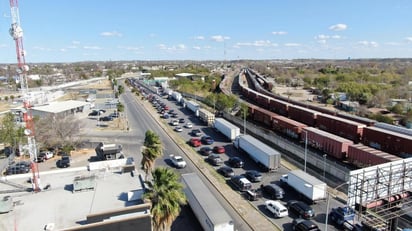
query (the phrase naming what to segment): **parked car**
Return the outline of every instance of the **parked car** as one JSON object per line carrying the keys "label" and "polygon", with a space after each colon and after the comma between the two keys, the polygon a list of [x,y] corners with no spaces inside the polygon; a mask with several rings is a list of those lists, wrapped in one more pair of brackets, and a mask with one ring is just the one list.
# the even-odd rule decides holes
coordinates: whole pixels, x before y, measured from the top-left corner
{"label": "parked car", "polygon": [[212,137],[205,135],[206,136],[202,136],[201,139],[201,140],[203,144],[207,144],[208,145],[213,144],[214,140],[213,141]]}
{"label": "parked car", "polygon": [[271,183],[273,184],[268,184],[263,186],[263,192],[268,195],[269,198],[274,199],[281,199],[283,198],[285,193],[283,189],[279,186],[275,184]]}
{"label": "parked car", "polygon": [[179,124],[178,120],[174,119],[170,121],[170,125],[175,126],[177,126]]}
{"label": "parked car", "polygon": [[113,121],[113,117],[109,116],[103,116],[105,117],[101,117],[100,116],[99,121]]}
{"label": "parked car", "polygon": [[287,207],[289,210],[290,211],[296,214],[300,218],[306,219],[310,219],[314,217],[315,215],[315,213],[313,209],[303,201],[301,201],[291,200],[287,202]]}
{"label": "parked car", "polygon": [[201,146],[201,142],[199,138],[191,138],[189,142],[191,146],[196,147],[197,147]]}
{"label": "parked car", "polygon": [[97,116],[102,114],[102,112],[100,111],[93,111],[89,113],[88,116]]}
{"label": "parked car", "polygon": [[193,136],[199,137],[203,134],[202,133],[200,130],[201,129],[193,129],[191,133]]}
{"label": "parked car", "polygon": [[252,182],[258,182],[262,181],[262,175],[259,171],[255,170],[250,170],[246,171],[244,175],[245,175],[245,177],[249,179]]}
{"label": "parked car", "polygon": [[265,200],[265,208],[269,211],[277,218],[288,216],[288,211],[286,207],[278,201],[271,200],[267,200],[266,202]]}
{"label": "parked car", "polygon": [[210,154],[207,159],[209,162],[211,164],[215,166],[219,166],[223,164],[223,161],[219,155],[215,154]]}
{"label": "parked car", "polygon": [[188,122],[183,126],[186,128],[192,128],[193,126],[193,124],[189,122]]}
{"label": "parked car", "polygon": [[57,167],[64,168],[69,167],[70,165],[70,157],[68,156],[61,156],[61,159],[56,162]]}
{"label": "parked car", "polygon": [[117,112],[113,112],[115,113],[111,113],[109,116],[113,118],[118,118],[119,117],[119,113]]}
{"label": "parked car", "polygon": [[224,146],[214,146],[213,148],[213,152],[216,153],[221,154],[225,153],[225,149]]}
{"label": "parked car", "polygon": [[41,151],[39,155],[45,155],[45,157],[47,160],[53,158],[54,155],[52,151]]}
{"label": "parked car", "polygon": [[218,174],[219,173],[225,177],[229,177],[234,176],[234,172],[233,169],[227,166],[223,166],[218,169],[217,170]]}
{"label": "parked car", "polygon": [[235,175],[237,176],[232,176],[231,179],[232,184],[234,184],[236,188],[240,191],[247,191],[252,189],[252,184],[248,179],[243,176],[239,175]]}
{"label": "parked car", "polygon": [[8,175],[21,174],[28,173],[30,170],[30,168],[22,165],[12,165],[7,168],[6,173]]}
{"label": "parked car", "polygon": [[309,220],[305,220],[300,218],[293,220],[292,225],[293,230],[300,231],[320,231],[319,227],[313,222]]}
{"label": "parked car", "polygon": [[183,158],[182,156],[176,155],[171,154],[170,157],[170,159],[173,165],[177,168],[182,168],[186,167],[187,163],[186,162]]}
{"label": "parked car", "polygon": [[35,160],[35,162],[40,163],[45,161],[46,159],[46,157],[44,153],[42,156],[42,153],[40,153]]}
{"label": "parked car", "polygon": [[185,123],[185,119],[184,118],[180,118],[179,121],[179,123]]}
{"label": "parked car", "polygon": [[238,168],[242,168],[244,164],[244,162],[240,157],[234,156],[235,157],[230,157],[228,160],[228,164],[233,167]]}
{"label": "parked car", "polygon": [[199,151],[201,155],[206,156],[207,156],[213,153],[213,152],[212,148],[208,146],[205,146],[201,148],[200,149]]}
{"label": "parked car", "polygon": [[183,130],[181,126],[177,126],[173,129],[177,132],[182,132]]}

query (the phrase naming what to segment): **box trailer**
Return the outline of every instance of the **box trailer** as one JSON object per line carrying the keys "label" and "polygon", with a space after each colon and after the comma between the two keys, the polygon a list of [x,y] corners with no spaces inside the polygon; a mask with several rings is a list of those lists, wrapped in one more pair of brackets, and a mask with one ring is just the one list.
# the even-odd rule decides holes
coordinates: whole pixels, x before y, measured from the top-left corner
{"label": "box trailer", "polygon": [[280,167],[281,155],[278,151],[270,147],[264,143],[253,137],[249,135],[242,135],[237,137],[234,141],[234,147],[245,152],[256,162],[260,165],[267,171],[272,171],[276,170]]}
{"label": "box trailer", "polygon": [[199,116],[199,112],[200,106],[199,104],[193,101],[189,101],[185,102],[186,104],[186,108],[187,108],[191,111],[197,116]]}
{"label": "box trailer", "polygon": [[199,116],[200,120],[207,124],[207,126],[212,126],[215,120],[215,115],[211,112],[203,108],[201,108],[197,111],[199,112]]}
{"label": "box trailer", "polygon": [[240,135],[240,128],[234,125],[226,120],[222,118],[216,118],[214,122],[214,128],[220,132],[224,135],[230,140],[232,141],[235,140],[236,137]]}
{"label": "box trailer", "polygon": [[185,186],[184,190],[188,202],[198,220],[205,231],[234,231],[234,224],[233,220],[227,212],[213,194],[196,173],[187,173],[181,175],[182,180]]}
{"label": "box trailer", "polygon": [[327,195],[327,184],[311,175],[301,170],[294,170],[286,174],[281,177],[280,181],[284,184],[286,184],[294,189],[302,195],[312,203],[317,201],[326,199]]}

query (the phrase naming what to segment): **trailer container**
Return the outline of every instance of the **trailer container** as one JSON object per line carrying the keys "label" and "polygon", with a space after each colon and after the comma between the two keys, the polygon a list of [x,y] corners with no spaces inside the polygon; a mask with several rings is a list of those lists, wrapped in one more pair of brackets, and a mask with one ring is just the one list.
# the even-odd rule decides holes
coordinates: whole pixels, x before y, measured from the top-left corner
{"label": "trailer container", "polygon": [[356,144],[354,145],[349,145],[348,150],[348,161],[353,164],[361,168],[377,165],[393,161],[399,160],[403,159],[399,157],[373,148],[362,144]]}
{"label": "trailer container", "polygon": [[240,135],[240,128],[236,126],[228,121],[222,118],[215,118],[214,127],[217,130],[224,135],[230,140],[232,141],[235,140],[236,137]]}
{"label": "trailer container", "polygon": [[180,102],[182,98],[182,97],[181,93],[174,91],[171,96],[172,96],[172,98],[178,102]]}
{"label": "trailer container", "polygon": [[363,130],[367,125],[363,124],[334,116],[325,114],[318,114],[316,124],[319,129],[323,130],[342,137],[351,140],[357,144],[360,140],[363,134]]}
{"label": "trailer container", "polygon": [[387,130],[381,128],[373,127],[366,127],[363,132],[362,143],[368,146],[370,146],[388,153],[396,155],[405,158],[412,157],[412,136],[407,135]]}
{"label": "trailer container", "polygon": [[200,105],[197,103],[193,101],[189,101],[185,102],[186,104],[186,108],[187,108],[191,111],[197,116],[199,116],[199,114],[198,110],[200,109]]}
{"label": "trailer container", "polygon": [[288,114],[291,119],[298,121],[310,126],[315,126],[318,113],[319,115],[320,113],[319,112],[306,108],[300,106],[294,105],[289,105],[288,108]]}
{"label": "trailer container", "polygon": [[181,175],[183,182],[185,186],[184,190],[188,203],[192,209],[199,222],[205,231],[234,231],[234,224],[233,220],[213,194],[196,173],[187,173]]}
{"label": "trailer container", "polygon": [[376,122],[374,126],[378,128],[380,128],[384,129],[398,133],[404,134],[407,135],[412,136],[412,129],[408,129],[403,127],[389,124],[381,122]]}
{"label": "trailer container", "polygon": [[257,97],[257,103],[261,106],[267,109],[270,107],[270,97],[263,94],[258,94]]}
{"label": "trailer container", "polygon": [[[336,158],[341,159],[347,158],[348,146],[353,144],[353,141],[340,137],[313,127],[306,127],[302,129],[301,138],[302,143],[307,141],[307,144],[328,154]],[[307,135],[307,140],[305,139]]]}
{"label": "trailer container", "polygon": [[307,127],[307,125],[285,117],[283,116],[277,115],[272,118],[272,128],[276,131],[280,132],[290,137],[297,139],[299,139],[303,128]]}
{"label": "trailer container", "polygon": [[200,120],[205,123],[208,125],[206,126],[212,126],[214,123],[215,119],[215,115],[211,112],[205,109],[201,108],[198,111]]}
{"label": "trailer container", "polygon": [[257,139],[249,135],[242,135],[237,137],[234,141],[234,147],[243,151],[247,154],[266,171],[272,171],[276,170],[280,167],[281,157],[281,153],[276,150],[263,143]]}
{"label": "trailer container", "polygon": [[312,203],[317,201],[326,199],[327,195],[327,184],[311,175],[301,170],[294,170],[281,177],[281,182],[286,184],[294,189],[302,195]]}

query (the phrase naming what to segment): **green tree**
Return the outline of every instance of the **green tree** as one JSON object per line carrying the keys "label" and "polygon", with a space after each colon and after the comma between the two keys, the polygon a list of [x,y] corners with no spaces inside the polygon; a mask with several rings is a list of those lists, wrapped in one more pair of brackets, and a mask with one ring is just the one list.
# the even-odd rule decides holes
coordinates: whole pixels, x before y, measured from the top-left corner
{"label": "green tree", "polygon": [[186,197],[183,191],[183,185],[179,182],[179,178],[178,174],[169,168],[162,167],[160,168],[156,168],[152,173],[153,178],[151,182],[148,183],[149,188],[147,192],[144,194],[144,198],[150,200],[152,204],[151,211],[154,230],[165,231],[170,230],[173,222],[179,214],[181,209],[181,205],[186,204]]}
{"label": "green tree", "polygon": [[24,128],[16,125],[14,115],[10,112],[9,112],[2,118],[0,130],[0,139],[2,143],[15,147],[19,142],[23,140],[23,134]]}
{"label": "green tree", "polygon": [[145,178],[146,182],[148,178],[148,175],[152,170],[156,159],[162,155],[162,145],[159,136],[152,131],[151,130],[147,130],[145,134],[144,146],[145,146],[142,152],[142,156],[141,165],[142,168],[146,174]]}

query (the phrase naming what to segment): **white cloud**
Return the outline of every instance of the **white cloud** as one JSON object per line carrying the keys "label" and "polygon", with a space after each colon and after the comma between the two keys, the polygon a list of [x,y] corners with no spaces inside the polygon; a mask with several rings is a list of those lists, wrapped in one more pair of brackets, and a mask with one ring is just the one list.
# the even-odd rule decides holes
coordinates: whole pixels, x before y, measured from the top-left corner
{"label": "white cloud", "polygon": [[64,48],[61,48],[60,51],[61,52],[65,52],[68,51]]}
{"label": "white cloud", "polygon": [[83,46],[84,49],[93,50],[102,50],[102,48],[98,46]]}
{"label": "white cloud", "polygon": [[325,35],[321,34],[317,36],[315,36],[315,39],[324,40],[328,39],[331,37],[329,35]]}
{"label": "white cloud", "polygon": [[297,43],[285,43],[284,46],[289,47],[297,47],[302,45],[298,43]]}
{"label": "white cloud", "polygon": [[99,35],[106,37],[120,37],[124,36],[120,33],[116,31],[111,31],[113,32],[103,32]]}
{"label": "white cloud", "polygon": [[144,47],[138,47],[124,46],[119,46],[118,48],[127,50],[131,51],[135,51],[140,50]]}
{"label": "white cloud", "polygon": [[321,44],[326,44],[327,41],[325,39],[321,39],[316,41]]}
{"label": "white cloud", "polygon": [[331,26],[330,25],[329,30],[338,31],[342,31],[347,29],[347,25],[345,24],[336,24]]}
{"label": "white cloud", "polygon": [[285,35],[288,33],[284,31],[275,31],[271,33],[274,35]]}
{"label": "white cloud", "polygon": [[211,39],[217,42],[222,42],[226,40],[228,40],[231,38],[227,36],[217,35],[213,35],[215,36],[211,36]]}
{"label": "white cloud", "polygon": [[238,43],[237,42],[235,46],[237,47],[242,46],[247,46],[264,47],[277,46],[277,44],[275,44],[268,40],[257,40],[259,41],[250,42]]}
{"label": "white cloud", "polygon": [[412,42],[412,37],[407,37],[405,38],[407,42]]}
{"label": "white cloud", "polygon": [[[397,42],[386,42],[385,45],[394,46],[398,46],[403,45],[401,43]],[[411,41],[412,43],[412,40]]]}
{"label": "white cloud", "polygon": [[80,45],[80,41],[78,41],[74,40],[73,42],[72,40],[72,44],[78,45],[79,43]]}
{"label": "white cloud", "polygon": [[201,47],[197,46],[196,46],[191,47],[195,50],[201,50]]}
{"label": "white cloud", "polygon": [[203,36],[195,36],[194,39],[197,40],[203,40],[206,38]]}
{"label": "white cloud", "polygon": [[331,38],[334,39],[339,39],[342,37],[339,35],[332,35]]}
{"label": "white cloud", "polygon": [[366,47],[371,47],[375,48],[373,47],[378,47],[378,43],[373,41],[369,41],[363,40],[365,41],[359,41],[358,44]]}
{"label": "white cloud", "polygon": [[34,46],[33,49],[36,50],[47,51],[51,51],[51,49],[49,48],[42,47],[38,46]]}
{"label": "white cloud", "polygon": [[0,44],[0,48],[4,48],[8,46],[5,44]]}
{"label": "white cloud", "polygon": [[159,44],[157,47],[162,50],[171,51],[179,51],[186,50],[186,46],[184,44],[180,44],[172,46],[169,47],[164,44]]}

